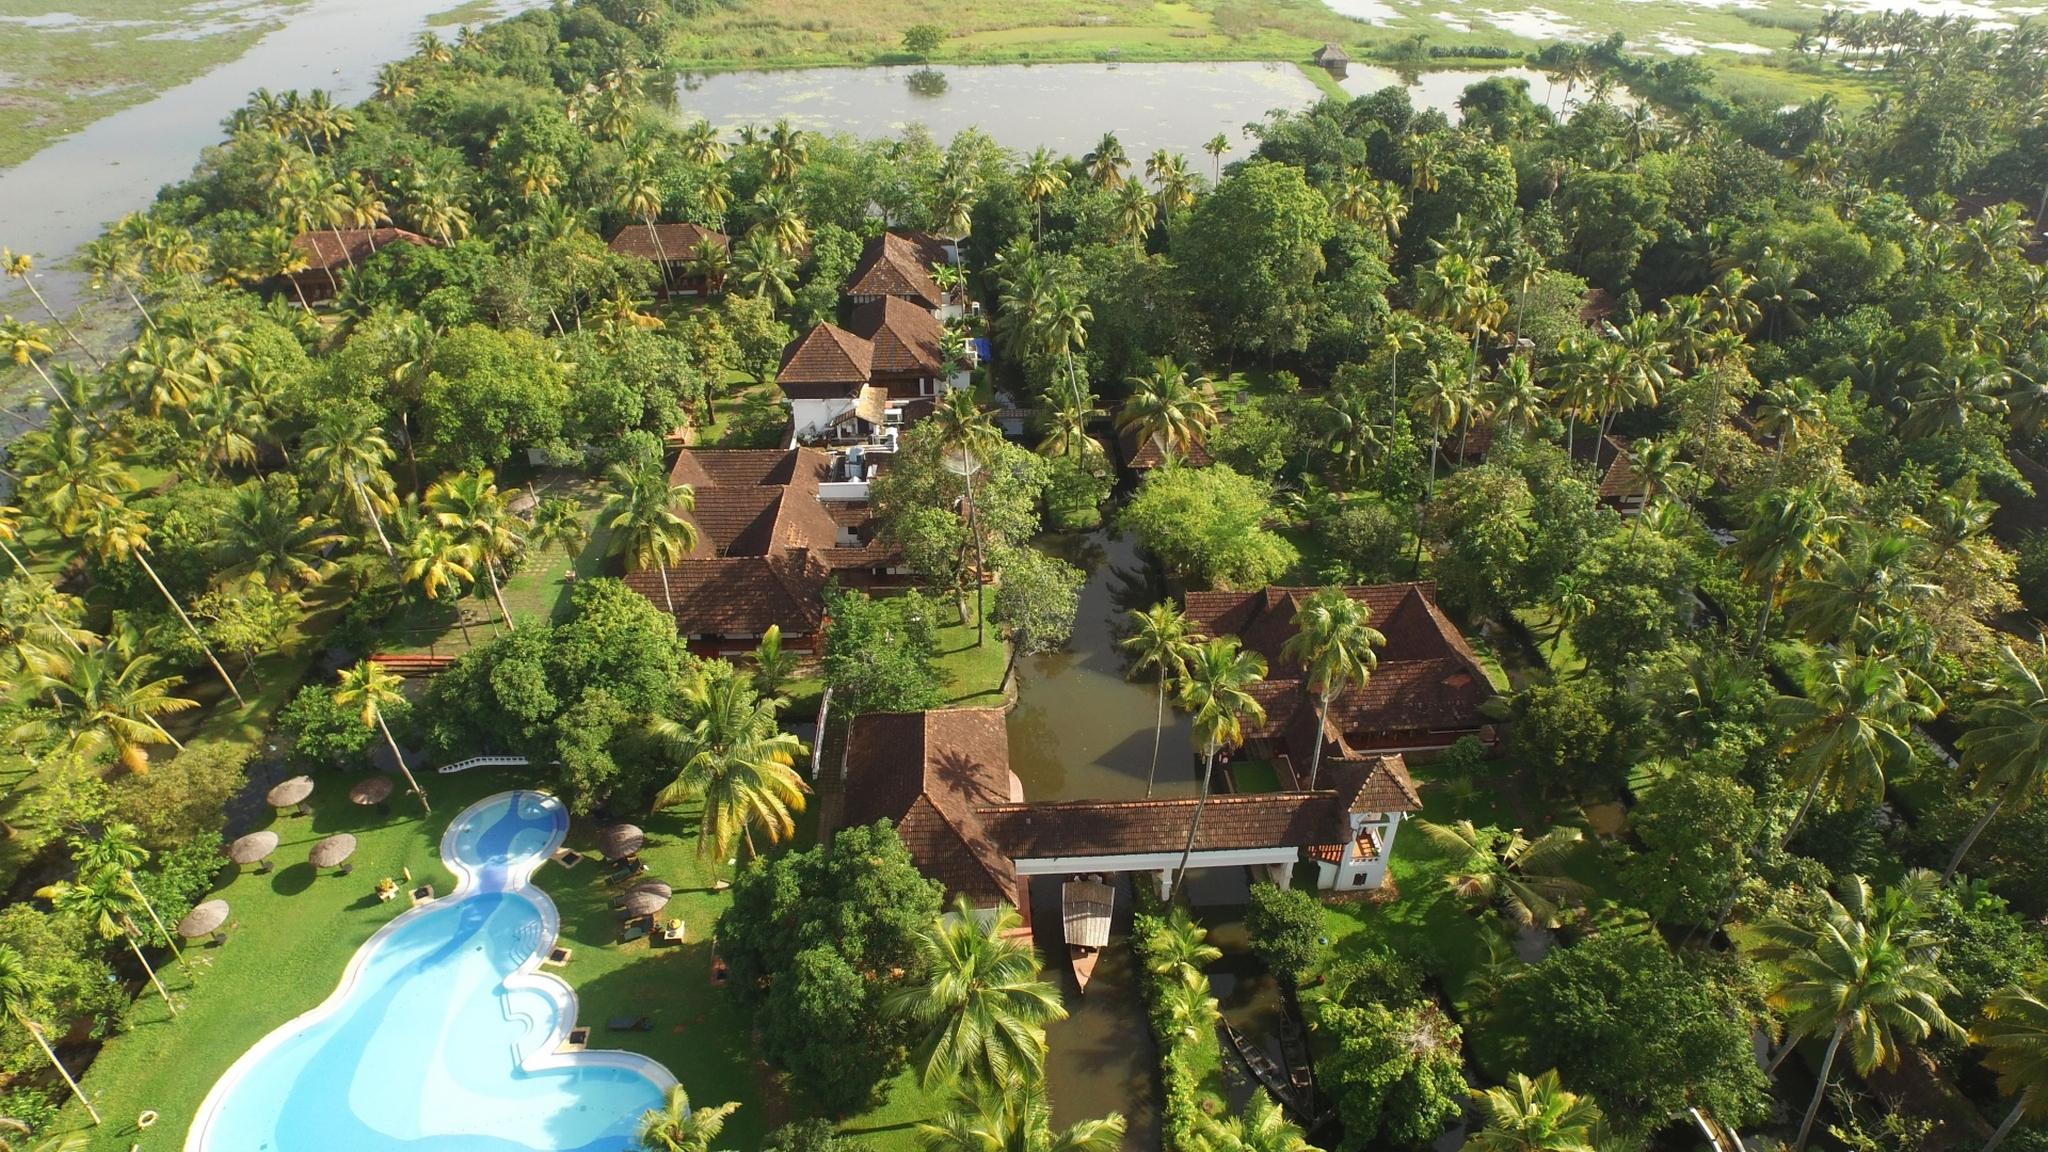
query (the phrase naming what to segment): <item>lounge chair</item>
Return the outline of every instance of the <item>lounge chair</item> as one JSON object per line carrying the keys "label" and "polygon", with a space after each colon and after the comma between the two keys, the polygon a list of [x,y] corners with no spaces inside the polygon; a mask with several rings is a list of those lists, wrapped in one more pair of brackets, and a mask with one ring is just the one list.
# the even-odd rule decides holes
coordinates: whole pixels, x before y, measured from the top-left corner
{"label": "lounge chair", "polygon": [[607,1030],[615,1032],[627,1032],[631,1031],[650,1032],[654,1029],[654,1021],[651,1015],[644,1014],[636,1016],[628,1015],[610,1017],[607,1022]]}
{"label": "lounge chair", "polygon": [[620,939],[620,943],[627,943],[644,938],[648,935],[648,926],[644,918],[637,918],[624,925]]}
{"label": "lounge chair", "polygon": [[642,875],[647,871],[648,867],[645,861],[635,858],[630,863],[613,871],[606,879],[607,884],[615,885],[625,883]]}

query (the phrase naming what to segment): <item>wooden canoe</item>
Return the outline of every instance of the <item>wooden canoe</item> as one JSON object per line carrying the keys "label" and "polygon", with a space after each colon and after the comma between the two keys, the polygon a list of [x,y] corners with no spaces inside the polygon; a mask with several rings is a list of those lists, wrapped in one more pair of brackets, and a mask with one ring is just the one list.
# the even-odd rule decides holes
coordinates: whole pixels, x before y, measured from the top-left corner
{"label": "wooden canoe", "polygon": [[1107,946],[1114,899],[1114,889],[1094,880],[1074,879],[1062,885],[1063,937],[1069,948],[1069,958],[1079,991],[1084,992],[1094,972],[1101,949]]}

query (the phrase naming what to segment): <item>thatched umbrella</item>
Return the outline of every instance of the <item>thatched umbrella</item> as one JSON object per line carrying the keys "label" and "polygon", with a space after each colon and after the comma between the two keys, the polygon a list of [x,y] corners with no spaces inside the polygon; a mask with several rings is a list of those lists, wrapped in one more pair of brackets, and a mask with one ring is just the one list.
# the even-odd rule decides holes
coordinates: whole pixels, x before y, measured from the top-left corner
{"label": "thatched umbrella", "polygon": [[288,779],[272,788],[266,795],[266,801],[272,808],[283,809],[296,808],[304,803],[313,792],[315,785],[310,777],[302,775]]}
{"label": "thatched umbrella", "polygon": [[267,858],[276,850],[280,839],[275,832],[266,830],[249,834],[239,838],[229,846],[227,854],[233,862],[244,865],[260,863],[259,872],[268,872],[271,868]]}
{"label": "thatched umbrella", "polygon": [[672,890],[668,884],[658,881],[650,881],[635,886],[620,900],[620,911],[629,919],[644,916],[650,916],[662,910],[669,902],[672,896]]}
{"label": "thatched umbrella", "polygon": [[609,860],[620,860],[637,854],[645,845],[645,834],[639,827],[629,824],[620,824],[604,829],[598,840],[600,851]]}
{"label": "thatched umbrella", "polygon": [[341,833],[327,837],[314,845],[309,854],[309,862],[316,868],[334,867],[343,864],[353,853],[356,847],[356,839],[352,834]]}
{"label": "thatched umbrella", "polygon": [[352,787],[348,794],[350,801],[359,806],[368,806],[381,804],[388,799],[393,790],[393,780],[388,776],[380,773],[365,777]]}
{"label": "thatched umbrella", "polygon": [[226,922],[230,914],[230,906],[225,900],[213,899],[202,903],[193,908],[176,926],[177,934],[186,939],[198,939],[215,934]]}

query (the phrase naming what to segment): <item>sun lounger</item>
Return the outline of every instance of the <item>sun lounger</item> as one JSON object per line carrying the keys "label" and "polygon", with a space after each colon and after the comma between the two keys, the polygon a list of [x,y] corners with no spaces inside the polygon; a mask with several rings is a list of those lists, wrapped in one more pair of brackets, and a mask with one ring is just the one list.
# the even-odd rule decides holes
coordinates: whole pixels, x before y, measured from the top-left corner
{"label": "sun lounger", "polygon": [[637,1016],[627,1015],[610,1017],[607,1022],[607,1030],[615,1032],[626,1032],[630,1031],[651,1032],[654,1027],[653,1016],[644,1014]]}
{"label": "sun lounger", "polygon": [[626,943],[645,938],[648,934],[648,927],[644,918],[633,920],[625,925],[621,934],[620,943]]}

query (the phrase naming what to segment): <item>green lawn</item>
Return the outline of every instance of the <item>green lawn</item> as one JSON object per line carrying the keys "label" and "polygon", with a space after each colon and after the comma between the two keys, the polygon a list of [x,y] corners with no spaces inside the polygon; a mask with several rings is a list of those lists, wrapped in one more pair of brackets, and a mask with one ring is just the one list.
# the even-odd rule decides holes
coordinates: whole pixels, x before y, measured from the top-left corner
{"label": "green lawn", "polygon": [[1514,611],[1514,616],[1537,642],[1539,657],[1556,676],[1567,677],[1583,672],[1586,666],[1584,658],[1578,652],[1569,633],[1561,631],[1553,615],[1545,608],[1519,608]]}
{"label": "green lawn", "polygon": [[[1000,689],[1008,659],[1008,647],[993,624],[988,628],[985,643],[977,643],[977,628],[973,609],[978,606],[971,604],[968,623],[960,623],[956,614],[949,612],[938,632],[938,665],[949,676],[950,692],[945,707],[975,707],[1001,704],[1005,698]],[[985,609],[993,600],[993,591],[983,590],[979,606]]]}
{"label": "green lawn", "polygon": [[[218,891],[234,908],[228,944],[191,950],[186,964],[170,964],[165,975],[181,1013],[173,1020],[153,995],[136,1001],[130,1031],[109,1041],[83,1081],[109,1123],[95,1134],[94,1148],[178,1149],[198,1104],[222,1072],[263,1035],[327,998],[351,956],[372,933],[405,910],[403,899],[381,904],[372,896],[376,879],[406,870],[447,893],[453,881],[438,859],[437,842],[449,819],[478,798],[533,781],[500,769],[424,780],[436,812],[424,821],[412,804],[396,799],[387,817],[346,803],[346,775],[322,775],[311,818],[276,820],[282,843],[271,874],[229,868]],[[595,1046],[630,1048],[664,1062],[701,1103],[735,1099],[744,1105],[727,1129],[734,1147],[753,1147],[772,1122],[767,1080],[751,1056],[747,1025],[734,999],[711,988],[709,932],[728,896],[708,891],[712,872],[696,853],[689,812],[647,817],[649,870],[679,890],[667,913],[687,922],[684,943],[660,949],[615,943],[618,926],[599,865],[588,861],[571,870],[546,865],[536,879],[561,909],[562,943],[575,951],[571,963],[556,971],[577,990],[582,1021],[598,1027]],[[341,830],[358,835],[355,872],[347,878],[315,874],[304,858],[312,841]],[[601,1030],[608,1016],[653,1014],[655,1031],[615,1034]],[[134,1131],[132,1119],[147,1107],[163,1117],[145,1138]],[[570,847],[587,847],[594,829],[580,820],[571,833]],[[82,1126],[85,1116],[74,1104],[65,1114],[67,1123]]]}

